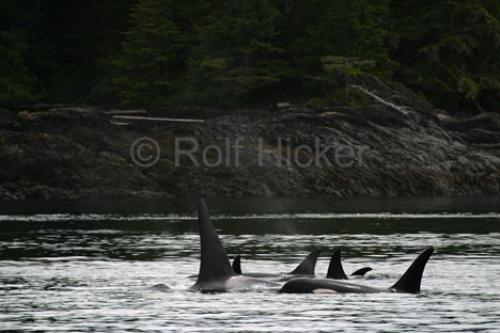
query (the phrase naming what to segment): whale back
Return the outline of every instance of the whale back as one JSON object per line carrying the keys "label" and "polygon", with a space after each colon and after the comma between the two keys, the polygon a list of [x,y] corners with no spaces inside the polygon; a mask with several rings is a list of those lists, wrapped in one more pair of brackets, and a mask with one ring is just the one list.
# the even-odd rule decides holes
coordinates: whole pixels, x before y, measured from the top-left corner
{"label": "whale back", "polygon": [[424,270],[427,263],[434,250],[433,248],[429,248],[419,255],[414,261],[411,265],[402,276],[391,288],[399,292],[416,293],[420,292],[421,281]]}
{"label": "whale back", "polygon": [[291,272],[288,274],[301,275],[314,275],[317,259],[320,253],[320,250],[314,250]]}
{"label": "whale back", "polygon": [[341,280],[344,279],[348,279],[344,271],[341,260],[341,252],[340,250],[336,250],[332,255],[330,261],[326,277],[332,279],[337,279]]}
{"label": "whale back", "polygon": [[224,280],[232,276],[236,275],[231,266],[221,241],[218,236],[210,219],[205,201],[202,198],[199,202],[198,217],[199,232],[200,236],[201,258],[200,267],[197,281],[195,285],[199,285],[204,283]]}

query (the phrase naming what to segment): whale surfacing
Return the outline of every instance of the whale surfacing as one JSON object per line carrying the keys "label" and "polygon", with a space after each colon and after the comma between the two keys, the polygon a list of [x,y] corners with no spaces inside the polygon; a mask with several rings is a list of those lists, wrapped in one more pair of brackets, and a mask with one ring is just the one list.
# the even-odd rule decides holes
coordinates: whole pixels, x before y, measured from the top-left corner
{"label": "whale surfacing", "polygon": [[233,270],[236,274],[240,275],[242,274],[241,265],[241,255],[238,255],[234,257],[232,265]]}
{"label": "whale surfacing", "polygon": [[412,293],[420,293],[421,281],[424,270],[427,263],[434,250],[433,248],[429,248],[419,255],[398,281],[391,288],[375,288],[343,281],[328,279],[322,279],[300,278],[294,279],[288,282],[281,288],[280,293],[314,293],[318,291],[325,292],[325,290],[330,290],[337,293],[366,293],[389,292]]}
{"label": "whale surfacing", "polygon": [[321,251],[319,250],[314,250],[291,272],[287,274],[292,275],[307,275],[314,276],[316,263]]}
{"label": "whale surfacing", "polygon": [[[332,254],[328,268],[326,278],[330,279],[345,280],[349,280],[343,268],[341,257],[341,250],[337,250]],[[359,269],[352,273],[351,276],[364,276],[367,272],[373,269],[369,267],[365,267],[360,269]]]}
{"label": "whale surfacing", "polygon": [[234,256],[232,267],[236,274],[251,277],[262,279],[268,279],[282,281],[287,281],[293,278],[300,277],[314,277],[315,273],[315,268],[319,255],[321,251],[316,249],[309,253],[296,268],[292,271],[288,273],[273,273],[251,272],[243,272],[241,266],[241,255]]}
{"label": "whale surfacing", "polygon": [[267,284],[268,282],[257,279],[236,274],[231,266],[228,258],[221,241],[217,234],[209,216],[207,207],[205,202],[202,198],[199,202],[198,213],[198,222],[200,239],[201,255],[200,268],[196,283],[191,288],[191,290],[197,290],[203,292],[223,292],[229,289],[242,288],[246,288],[260,284]]}

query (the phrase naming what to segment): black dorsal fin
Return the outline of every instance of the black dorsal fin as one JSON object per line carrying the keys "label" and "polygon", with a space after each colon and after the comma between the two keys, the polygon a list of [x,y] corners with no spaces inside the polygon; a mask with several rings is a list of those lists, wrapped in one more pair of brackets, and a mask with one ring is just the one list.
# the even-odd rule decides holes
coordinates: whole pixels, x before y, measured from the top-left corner
{"label": "black dorsal fin", "polygon": [[332,254],[327,273],[327,278],[334,279],[348,279],[344,271],[341,260],[341,250],[337,250]]}
{"label": "black dorsal fin", "polygon": [[399,280],[391,287],[400,292],[414,293],[418,293],[420,290],[421,281],[424,270],[427,263],[434,250],[433,248],[429,248],[419,255],[414,261]]}
{"label": "black dorsal fin", "polygon": [[201,260],[198,278],[196,284],[200,284],[206,282],[225,279],[231,276],[235,275],[224,249],[223,245],[217,234],[213,225],[210,219],[205,201],[202,198],[199,202],[199,214],[198,218],[201,252]]}
{"label": "black dorsal fin", "polygon": [[318,256],[319,256],[320,252],[320,250],[314,250],[291,272],[288,274],[307,275],[314,275],[315,268]]}
{"label": "black dorsal fin", "polygon": [[352,273],[351,276],[363,276],[368,272],[372,270],[372,268],[370,267],[364,267],[362,268],[357,270]]}
{"label": "black dorsal fin", "polygon": [[241,257],[240,255],[236,255],[233,260],[232,267],[235,273],[239,275],[243,274],[242,273],[241,266]]}

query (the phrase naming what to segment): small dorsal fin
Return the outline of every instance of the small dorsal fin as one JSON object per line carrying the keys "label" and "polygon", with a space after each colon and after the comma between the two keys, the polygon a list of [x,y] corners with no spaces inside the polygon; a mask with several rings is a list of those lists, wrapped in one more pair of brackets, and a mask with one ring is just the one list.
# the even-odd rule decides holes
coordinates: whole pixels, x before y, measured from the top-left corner
{"label": "small dorsal fin", "polygon": [[243,274],[242,273],[241,266],[241,257],[240,255],[236,255],[233,260],[232,267],[235,273],[239,275]]}
{"label": "small dorsal fin", "polygon": [[422,276],[426,265],[430,257],[434,251],[434,248],[429,248],[419,255],[398,281],[391,287],[399,292],[414,293],[418,293],[420,290]]}
{"label": "small dorsal fin", "polygon": [[217,234],[215,229],[210,219],[205,201],[202,198],[199,202],[199,214],[198,218],[201,252],[201,257],[200,268],[196,285],[197,285],[207,282],[224,279],[229,277],[235,275],[224,249],[223,245]]}
{"label": "small dorsal fin", "polygon": [[341,260],[341,250],[337,250],[332,254],[327,273],[326,277],[332,279],[348,279],[344,271]]}
{"label": "small dorsal fin", "polygon": [[352,273],[351,276],[363,276],[368,272],[372,270],[372,268],[370,267],[364,267],[362,268],[357,270]]}
{"label": "small dorsal fin", "polygon": [[314,275],[315,267],[317,260],[318,257],[320,253],[320,250],[314,250],[291,272],[288,274],[305,275]]}

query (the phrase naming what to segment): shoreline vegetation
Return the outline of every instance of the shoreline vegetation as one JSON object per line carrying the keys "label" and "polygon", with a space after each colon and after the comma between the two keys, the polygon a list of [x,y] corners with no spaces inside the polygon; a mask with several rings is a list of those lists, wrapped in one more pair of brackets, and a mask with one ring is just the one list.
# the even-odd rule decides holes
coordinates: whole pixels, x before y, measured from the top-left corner
{"label": "shoreline vegetation", "polygon": [[500,0],[444,0],[432,1],[398,0],[379,1],[365,0],[306,1],[301,0],[228,0],[188,1],[184,0],[66,1],[51,0],[31,1],[5,0],[0,3],[0,106],[10,108],[39,103],[70,103],[157,108],[163,106],[196,105],[237,109],[244,107],[270,105],[285,100],[294,104],[321,107],[357,104],[361,94],[356,83],[364,75],[376,76],[383,82],[406,86],[437,107],[448,110],[458,116],[487,111],[499,113],[498,102],[500,98]]}
{"label": "shoreline vegetation", "polygon": [[[182,197],[200,195],[207,197],[258,197],[475,195],[500,193],[500,0],[377,1],[367,0],[226,0],[188,1],[184,0],[66,1],[50,0],[30,1],[6,0],[0,1],[0,199],[128,197]],[[197,146],[192,156],[185,154],[178,160],[179,140],[185,145]],[[227,151],[218,146],[231,142]]]}

